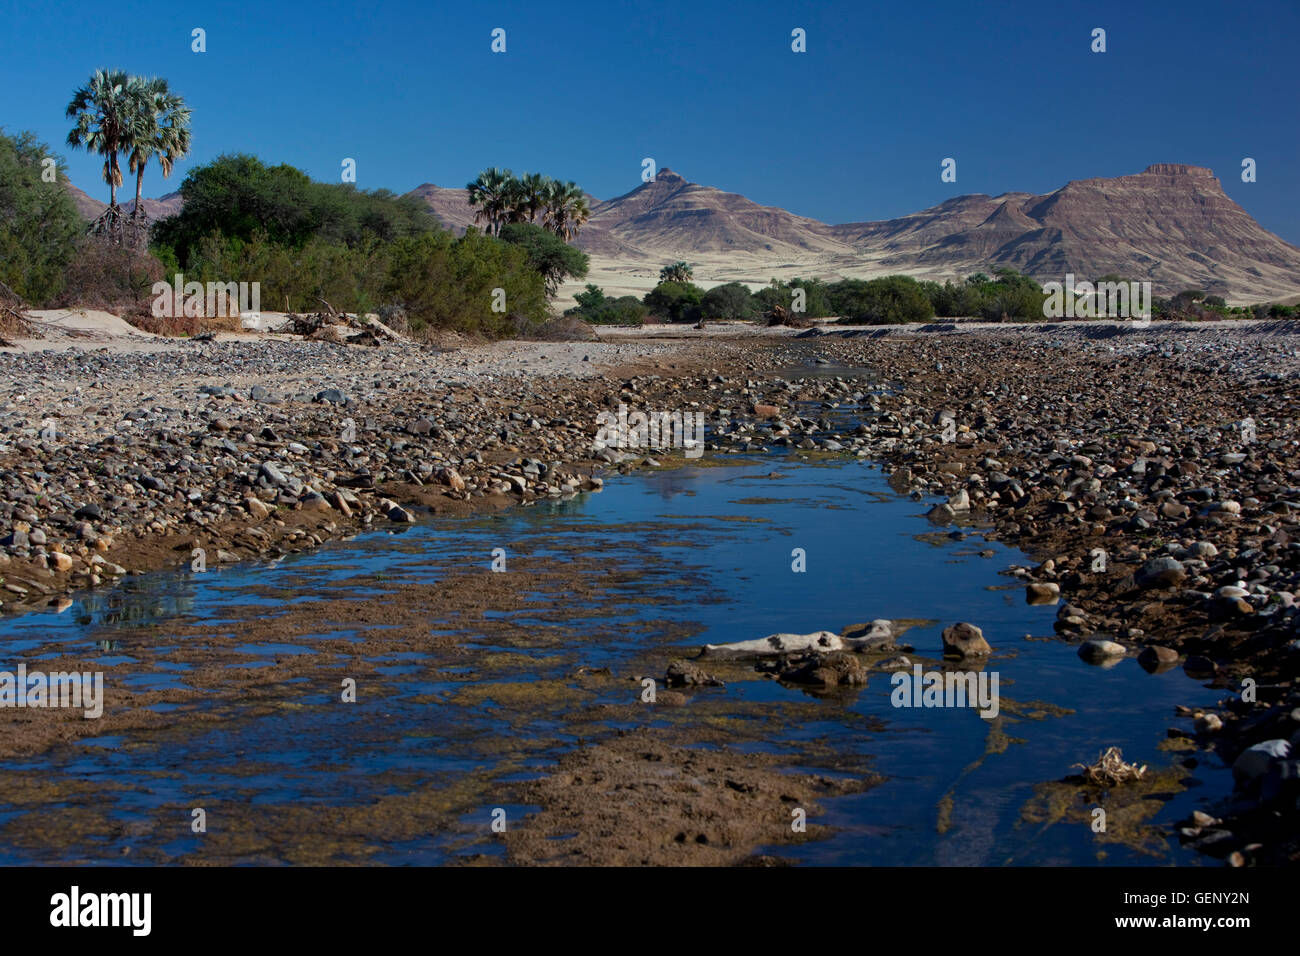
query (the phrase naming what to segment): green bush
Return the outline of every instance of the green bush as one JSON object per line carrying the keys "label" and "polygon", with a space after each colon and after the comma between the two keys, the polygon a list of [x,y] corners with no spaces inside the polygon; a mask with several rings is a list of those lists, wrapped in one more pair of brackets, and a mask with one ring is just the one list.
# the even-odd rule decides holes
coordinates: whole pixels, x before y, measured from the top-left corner
{"label": "green bush", "polygon": [[831,306],[844,323],[893,324],[928,320],[934,316],[934,309],[921,284],[909,276],[896,275],[870,280],[845,280],[829,285],[828,293]]}
{"label": "green bush", "polygon": [[717,319],[740,320],[753,318],[757,310],[753,296],[748,287],[738,282],[731,282],[711,289],[705,293],[701,301],[701,316],[706,319]]}
{"label": "green bush", "polygon": [[693,283],[668,281],[662,282],[647,294],[643,301],[650,314],[669,322],[698,322],[702,317],[701,305],[705,291]]}
{"label": "green bush", "polygon": [[331,184],[312,181],[304,172],[286,164],[269,167],[252,155],[225,155],[188,173],[179,190],[185,201],[181,212],[154,225],[152,235],[155,245],[170,248],[182,269],[191,269],[190,259],[201,241],[215,231],[225,237],[251,240],[256,233],[264,233],[272,243],[300,248],[312,238],[352,246],[373,239],[388,241],[441,228],[438,222],[417,197],[399,197],[386,190],[362,191],[349,184]]}
{"label": "green bush", "polygon": [[638,326],[643,324],[648,314],[648,309],[642,301],[631,295],[626,295],[616,298],[608,298],[598,286],[588,283],[585,291],[574,296],[579,305],[566,311],[566,315],[594,324],[609,325]]}
{"label": "green bush", "polygon": [[[64,183],[65,171],[46,146],[26,131],[15,138],[7,136],[0,129],[0,280],[33,306],[50,303],[65,286],[65,271],[86,228]],[[43,159],[55,159],[55,182],[42,180]]]}
{"label": "green bush", "polygon": [[580,279],[586,276],[589,265],[589,258],[586,253],[568,244],[556,234],[536,224],[520,222],[507,224],[501,227],[498,235],[501,240],[521,248],[527,253],[529,264],[545,278],[548,295],[554,296],[560,283],[569,278]]}

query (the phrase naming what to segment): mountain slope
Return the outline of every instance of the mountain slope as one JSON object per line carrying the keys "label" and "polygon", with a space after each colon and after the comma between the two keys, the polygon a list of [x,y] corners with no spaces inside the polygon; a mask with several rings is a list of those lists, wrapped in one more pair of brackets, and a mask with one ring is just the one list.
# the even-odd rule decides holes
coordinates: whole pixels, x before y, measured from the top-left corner
{"label": "mountain slope", "polygon": [[[980,194],[954,197],[926,210],[890,220],[829,225],[711,187],[694,184],[667,168],[626,194],[604,202],[590,197],[591,218],[575,242],[592,256],[592,279],[619,292],[652,288],[661,265],[684,258],[694,265],[698,281],[764,283],[773,276],[868,277],[896,272],[944,280],[1009,265],[1044,281],[1062,281],[1068,272],[1083,280],[1110,273],[1152,283],[1158,295],[1195,287],[1239,301],[1282,298],[1300,293],[1300,249],[1266,230],[1225,194],[1210,169],[1176,164],[1154,164],[1138,175],[1072,181],[1045,196],[1015,191],[995,197]],[[425,183],[409,193],[422,199],[445,227],[461,234],[475,219],[464,190]],[[152,220],[174,214],[182,205],[179,192],[144,202]],[[68,184],[84,217],[91,219],[105,205]]]}

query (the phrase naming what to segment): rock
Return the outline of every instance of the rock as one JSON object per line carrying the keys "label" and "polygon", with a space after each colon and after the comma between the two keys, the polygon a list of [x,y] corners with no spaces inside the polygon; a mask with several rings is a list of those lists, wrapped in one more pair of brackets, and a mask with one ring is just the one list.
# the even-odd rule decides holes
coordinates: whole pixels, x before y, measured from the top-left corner
{"label": "rock", "polygon": [[1218,668],[1215,662],[1204,656],[1198,655],[1190,655],[1184,663],[1184,670],[1190,676],[1210,676],[1217,672]]}
{"label": "rock", "polygon": [[960,512],[969,511],[971,506],[969,496],[965,489],[961,489],[955,494],[949,497],[947,503],[948,507],[954,512]]}
{"label": "rock", "polygon": [[779,675],[781,680],[793,683],[816,685],[825,687],[866,685],[868,672],[857,655],[844,653],[834,653],[825,655],[815,655],[784,670]]}
{"label": "rock", "polygon": [[267,461],[262,464],[259,469],[259,476],[274,485],[279,486],[284,486],[288,483],[286,477],[274,463]]}
{"label": "rock", "polygon": [[14,531],[0,539],[0,544],[11,548],[20,549],[27,549],[30,545],[30,540],[27,532],[20,530],[14,530]]}
{"label": "rock", "polygon": [[944,658],[953,658],[958,659],[976,657],[985,657],[991,654],[991,648],[985,639],[980,628],[972,624],[960,622],[945,629],[942,633],[943,654]]}
{"label": "rock", "polygon": [[777,406],[769,404],[755,404],[753,407],[754,414],[761,418],[777,418],[780,414],[780,410]]}
{"label": "rock", "polygon": [[336,388],[329,388],[316,393],[313,400],[318,403],[327,403],[337,405],[346,405],[350,402],[348,396],[342,391]]}
{"label": "rock", "polygon": [[894,633],[892,621],[884,619],[877,619],[867,623],[850,625],[842,630],[841,635],[845,647],[861,653],[894,649]]}
{"label": "rock", "polygon": [[89,521],[95,521],[102,520],[102,512],[100,506],[94,503],[90,503],[82,507],[75,511],[73,517],[77,519]]}
{"label": "rock", "polygon": [[1140,666],[1149,672],[1155,672],[1172,667],[1178,661],[1180,654],[1175,650],[1166,646],[1156,645],[1147,645],[1139,654],[1137,659]]}
{"label": "rock", "polygon": [[706,673],[696,665],[689,661],[681,659],[670,661],[665,676],[665,682],[668,687],[697,686],[726,686],[723,682]]}
{"label": "rock", "polygon": [[1029,605],[1042,605],[1055,604],[1060,598],[1060,586],[1053,582],[1043,582],[1041,583],[1032,583],[1027,586],[1026,599]]}
{"label": "rock", "polygon": [[947,502],[935,505],[926,513],[926,517],[933,522],[938,523],[949,523],[955,518],[956,512]]}
{"label": "rock", "polygon": [[1291,751],[1290,742],[1282,739],[1274,739],[1260,742],[1250,747],[1238,756],[1232,766],[1234,777],[1239,783],[1248,783],[1264,776],[1274,762],[1289,758]]}
{"label": "rock", "polygon": [[47,564],[53,570],[65,573],[71,570],[73,563],[73,559],[69,556],[60,552],[50,552],[47,556]]}
{"label": "rock", "polygon": [[416,520],[411,513],[399,505],[392,504],[385,513],[388,519],[394,522],[403,523],[412,523]]}
{"label": "rock", "polygon": [[1216,714],[1210,713],[1203,715],[1195,720],[1194,725],[1194,730],[1199,734],[1204,734],[1215,733],[1223,729],[1223,724],[1222,719]]}
{"label": "rock", "polygon": [[245,498],[244,506],[252,518],[260,520],[268,516],[271,510],[261,500],[254,497]]}
{"label": "rock", "polygon": [[1092,639],[1084,642],[1079,648],[1078,653],[1081,658],[1091,663],[1124,657],[1127,653],[1127,649],[1122,645],[1113,641],[1102,639]]}
{"label": "rock", "polygon": [[1134,576],[1138,587],[1145,589],[1179,587],[1186,579],[1186,570],[1178,560],[1170,556],[1161,556],[1147,561]]}
{"label": "rock", "polygon": [[837,635],[828,631],[820,631],[802,635],[787,633],[779,633],[760,639],[718,645],[706,644],[701,651],[701,657],[727,660],[750,659],[777,656],[799,652],[814,651],[825,652],[842,650],[845,642]]}

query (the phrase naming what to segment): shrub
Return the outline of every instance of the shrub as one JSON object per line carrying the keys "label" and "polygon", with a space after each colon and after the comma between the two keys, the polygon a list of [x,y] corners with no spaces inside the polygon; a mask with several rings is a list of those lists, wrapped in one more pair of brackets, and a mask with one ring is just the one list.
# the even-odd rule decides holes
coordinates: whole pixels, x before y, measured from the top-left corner
{"label": "shrub", "polygon": [[840,322],[882,324],[893,324],[928,320],[934,316],[934,308],[919,282],[908,276],[895,275],[871,280],[845,280],[829,285],[828,290],[831,306],[841,318]]}
{"label": "shrub", "polygon": [[56,306],[66,308],[77,306],[116,312],[127,315],[147,315],[153,299],[152,288],[154,283],[164,279],[163,263],[147,251],[114,243],[103,237],[85,236],[76,245],[74,254],[64,274],[62,290],[53,302]]}
{"label": "shrub", "polygon": [[698,322],[702,316],[701,306],[704,290],[690,282],[662,282],[647,294],[643,301],[650,314],[671,322]]}
{"label": "shrub", "polygon": [[185,201],[181,213],[153,225],[153,243],[171,248],[180,267],[191,269],[190,257],[205,238],[214,232],[228,238],[251,240],[258,232],[266,235],[272,243],[299,248],[312,238],[353,246],[370,239],[389,241],[440,228],[437,221],[417,197],[399,197],[386,190],[362,191],[351,185],[313,182],[304,172],[286,164],[268,167],[254,156],[241,154],[224,156],[189,173],[179,189]]}
{"label": "shrub", "polygon": [[52,301],[65,286],[64,270],[71,260],[85,228],[64,182],[65,171],[56,159],[54,183],[42,180],[43,160],[54,158],[45,144],[40,143],[28,132],[13,138],[0,132],[0,280],[26,301],[38,306]]}
{"label": "shrub", "polygon": [[712,288],[705,293],[701,301],[702,317],[708,319],[751,319],[757,311],[753,296],[748,287],[738,282],[732,282]]}
{"label": "shrub", "polygon": [[530,265],[544,277],[548,296],[554,296],[560,283],[569,278],[581,279],[586,276],[590,264],[587,254],[568,244],[555,233],[532,223],[510,223],[501,227],[499,237],[502,241],[521,247],[527,254]]}

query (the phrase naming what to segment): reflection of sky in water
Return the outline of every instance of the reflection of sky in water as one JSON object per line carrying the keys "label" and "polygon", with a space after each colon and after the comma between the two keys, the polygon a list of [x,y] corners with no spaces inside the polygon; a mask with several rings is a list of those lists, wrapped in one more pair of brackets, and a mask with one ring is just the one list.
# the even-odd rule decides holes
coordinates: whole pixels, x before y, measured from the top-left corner
{"label": "reflection of sky in water", "polygon": [[[743,745],[799,758],[802,744],[814,742],[875,757],[871,767],[889,779],[868,793],[827,801],[824,821],[843,829],[831,840],[771,851],[813,862],[899,864],[1096,863],[1096,847],[1085,824],[1014,827],[1035,782],[1055,779],[1114,743],[1132,760],[1163,768],[1176,758],[1157,749],[1177,703],[1211,702],[1216,696],[1176,671],[1148,676],[1131,658],[1108,670],[1086,666],[1065,643],[1022,639],[1051,634],[1056,608],[1026,606],[1021,589],[992,590],[1012,580],[996,573],[1023,557],[975,536],[959,542],[936,534],[920,515],[928,506],[892,495],[879,472],[866,464],[800,465],[776,456],[742,468],[700,468],[609,480],[605,492],[483,516],[438,519],[396,535],[373,533],[273,563],[137,578],[112,591],[80,596],[63,614],[40,613],[0,623],[0,641],[13,652],[68,653],[105,663],[176,646],[165,622],[221,622],[236,636],[240,625],[224,611],[234,605],[283,606],[283,600],[255,590],[300,577],[314,586],[369,570],[432,581],[469,564],[488,566],[494,547],[562,557],[574,543],[613,572],[636,572],[615,590],[649,603],[583,601],[595,613],[569,625],[531,608],[497,614],[536,633],[535,676],[563,677],[574,661],[616,671],[654,639],[637,622],[674,621],[699,627],[683,649],[789,631],[833,630],[875,618],[933,619],[903,636],[923,657],[939,656],[941,627],[962,619],[980,624],[997,655],[987,668],[999,672],[1003,700],[1048,702],[1076,712],[1040,720],[1007,720],[1002,730],[1027,742],[983,758],[989,725],[970,710],[894,709],[888,675],[875,675],[849,706],[823,700],[825,719],[785,727],[765,744]],[[469,636],[463,656],[438,662],[442,680],[430,680],[425,656],[375,649],[386,694],[365,693],[354,707],[332,706],[335,690],[304,681],[268,713],[245,717],[231,701],[213,704],[231,718],[181,734],[164,731],[95,739],[0,765],[0,772],[60,772],[93,780],[115,793],[114,813],[137,817],[160,805],[235,792],[257,804],[356,803],[385,792],[366,777],[394,770],[435,784],[493,764],[498,746],[476,754],[473,738],[568,737],[558,711],[512,726],[503,704],[446,702],[470,685],[457,679],[483,653],[529,653]],[[1206,756],[1193,775],[1202,785],[1177,798],[1154,819],[1169,822],[1225,791],[1229,775]],[[811,701],[799,690],[756,679],[707,692],[713,700]],[[267,657],[299,653],[291,634],[279,642],[237,646],[229,666],[255,667]],[[388,850],[395,860],[437,863],[450,851],[444,834]],[[170,674],[106,675],[127,685],[182,686],[185,666],[158,660]],[[936,833],[937,804],[952,792],[951,829]],[[1153,861],[1114,844],[1106,845],[1109,863]],[[806,551],[807,573],[791,572],[793,548]],[[856,715],[884,721],[886,731],[874,734]],[[166,847],[181,854],[193,846],[184,835]],[[565,594],[535,595],[563,610]],[[1171,859],[1193,863],[1194,856],[1174,848]],[[545,756],[529,756],[527,766],[545,767]],[[0,849],[0,863],[24,858]]]}

